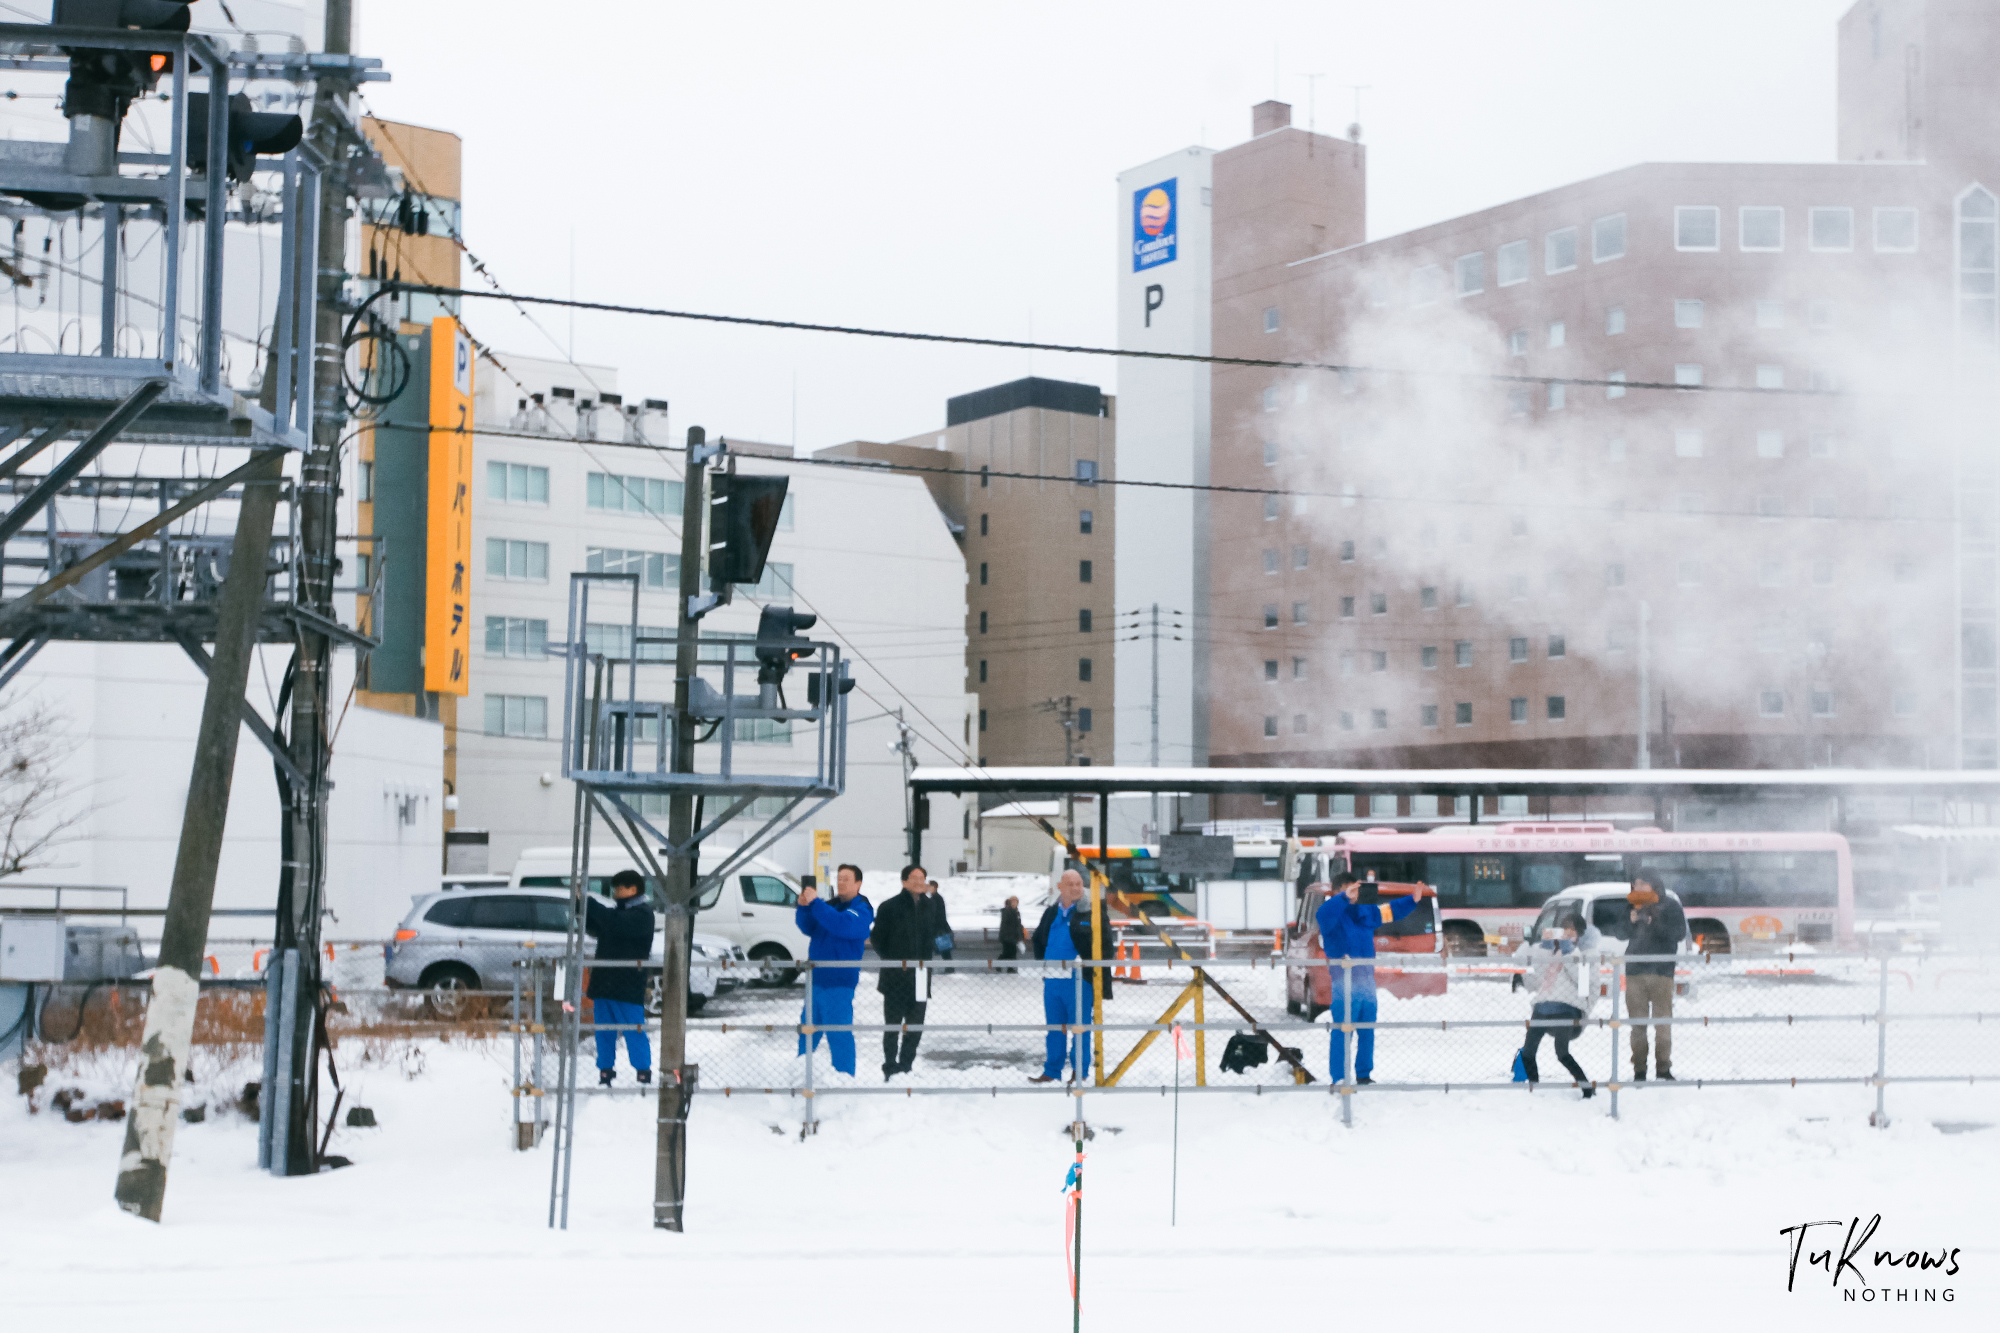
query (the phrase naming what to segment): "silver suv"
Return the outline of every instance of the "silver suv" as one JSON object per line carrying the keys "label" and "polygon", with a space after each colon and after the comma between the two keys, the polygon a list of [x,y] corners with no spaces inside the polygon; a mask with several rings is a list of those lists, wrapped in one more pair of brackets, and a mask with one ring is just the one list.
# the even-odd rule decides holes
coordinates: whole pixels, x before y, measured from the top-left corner
{"label": "silver suv", "polygon": [[[455,1012],[461,993],[468,991],[511,992],[515,978],[514,963],[539,956],[559,961],[569,927],[569,896],[566,889],[499,887],[438,892],[418,896],[386,952],[385,977],[389,987],[425,990],[434,1012]],[[697,932],[692,938],[689,1010],[696,1013],[712,996],[737,987],[741,976],[724,971],[724,965],[748,962],[742,949],[717,936]],[[659,1012],[658,978],[664,960],[657,931],[653,955],[647,968],[647,1012]],[[585,957],[594,956],[595,942],[585,936]]]}

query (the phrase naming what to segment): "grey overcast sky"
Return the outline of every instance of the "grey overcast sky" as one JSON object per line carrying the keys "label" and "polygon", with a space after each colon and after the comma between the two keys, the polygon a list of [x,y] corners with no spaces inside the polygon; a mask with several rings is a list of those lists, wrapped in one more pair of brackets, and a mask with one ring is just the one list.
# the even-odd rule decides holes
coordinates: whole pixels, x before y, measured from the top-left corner
{"label": "grey overcast sky", "polygon": [[[1101,345],[1114,338],[1113,273],[1120,256],[1115,173],[1190,143],[1226,148],[1248,137],[1251,105],[1276,94],[1324,131],[1344,133],[1361,84],[1370,237],[1380,237],[1639,161],[1821,161],[1834,153],[1835,24],[1852,0],[1439,0],[1108,4],[1022,0],[1004,7],[902,3],[725,5],[362,0],[358,50],[384,58],[396,77],[366,94],[378,114],[459,132],[465,144],[465,237],[503,283],[522,292],[563,295],[578,297],[756,316]],[[674,425],[815,448],[853,438],[893,439],[942,426],[945,397],[1032,372],[1117,387],[1109,359],[914,347],[814,334],[742,331],[616,316],[578,315],[574,357],[617,367],[624,392],[671,399]],[[539,315],[555,343],[495,302],[467,303],[467,320],[486,341],[513,352],[561,356],[572,334],[563,311]]]}

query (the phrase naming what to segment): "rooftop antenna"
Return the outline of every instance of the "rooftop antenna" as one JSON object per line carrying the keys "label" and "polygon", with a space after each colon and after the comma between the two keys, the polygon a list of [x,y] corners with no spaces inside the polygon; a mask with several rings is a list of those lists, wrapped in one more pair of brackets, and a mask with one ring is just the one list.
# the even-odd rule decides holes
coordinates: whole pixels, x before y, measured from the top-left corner
{"label": "rooftop antenna", "polygon": [[1351,142],[1359,143],[1361,136],[1361,94],[1365,91],[1372,90],[1372,85],[1344,85],[1355,93],[1355,102],[1354,119],[1348,128],[1348,137]]}
{"label": "rooftop antenna", "polygon": [[1309,157],[1314,155],[1314,139],[1316,135],[1316,90],[1317,80],[1327,76],[1325,72],[1303,74],[1296,76],[1305,79],[1309,86],[1309,115],[1308,120],[1309,136],[1308,145]]}

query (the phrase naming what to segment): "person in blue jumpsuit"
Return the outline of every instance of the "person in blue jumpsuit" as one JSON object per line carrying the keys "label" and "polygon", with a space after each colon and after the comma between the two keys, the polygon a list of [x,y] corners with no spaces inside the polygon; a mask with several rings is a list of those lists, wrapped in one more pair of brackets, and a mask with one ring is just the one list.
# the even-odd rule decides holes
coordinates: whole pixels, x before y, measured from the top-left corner
{"label": "person in blue jumpsuit", "polygon": [[[863,872],[856,866],[843,864],[837,868],[834,900],[821,899],[811,885],[801,890],[795,916],[796,927],[809,938],[808,959],[846,961],[861,959],[874,919],[873,905],[860,893]],[[801,1023],[814,1026],[839,1025],[849,1029],[824,1033],[835,1071],[852,1076],[856,1073],[856,1051],[853,1031],[853,998],[858,978],[858,968],[815,968],[812,973],[809,1008],[802,1008]],[[806,1035],[801,1032],[798,1054],[807,1055]],[[816,1049],[823,1033],[812,1033],[812,1046]]]}
{"label": "person in blue jumpsuit", "polygon": [[[1430,886],[1419,884],[1415,893],[1389,907],[1386,917],[1382,905],[1359,905],[1360,878],[1349,873],[1316,914],[1322,951],[1327,959],[1376,957],[1375,930],[1386,921],[1400,919],[1416,909],[1424,898],[1436,896]],[[1334,1022],[1328,1051],[1332,1082],[1339,1083],[1345,1079],[1347,1034],[1339,1028],[1346,999],[1343,991],[1342,968],[1329,968],[1331,987],[1330,1007]],[[1373,966],[1357,966],[1347,969],[1351,975],[1351,1023],[1374,1023],[1377,1018],[1377,994]],[[1372,1027],[1361,1030],[1353,1068],[1357,1083],[1372,1083],[1375,1032]]]}
{"label": "person in blue jumpsuit", "polygon": [[[1047,907],[1031,939],[1035,958],[1056,961],[1091,957],[1092,946],[1090,909],[1083,901],[1084,883],[1080,872],[1068,869],[1058,881],[1058,900]],[[1080,988],[1073,975],[1052,974],[1044,977],[1043,995],[1045,1024],[1076,1026],[1091,1022],[1093,986],[1087,971]],[[1089,1067],[1086,1035],[1079,1033],[1068,1044],[1060,1031],[1047,1032],[1043,1073],[1030,1079],[1034,1083],[1051,1083],[1062,1077],[1067,1045],[1072,1079],[1084,1079]],[[1099,934],[1107,948],[1112,938],[1107,914],[1100,908]],[[1098,969],[1105,999],[1111,998],[1111,979],[1108,969]]]}

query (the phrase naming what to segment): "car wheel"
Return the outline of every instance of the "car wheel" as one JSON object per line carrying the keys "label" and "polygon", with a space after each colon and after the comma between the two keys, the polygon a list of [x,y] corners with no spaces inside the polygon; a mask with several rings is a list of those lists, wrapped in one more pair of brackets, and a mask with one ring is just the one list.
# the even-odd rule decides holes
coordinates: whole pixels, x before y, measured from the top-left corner
{"label": "car wheel", "polygon": [[480,988],[478,978],[470,969],[458,964],[443,964],[427,970],[420,979],[419,985],[425,992],[425,1008],[433,1018],[442,1021],[455,1021],[467,1015],[474,998],[466,993]]}
{"label": "car wheel", "polygon": [[1725,926],[1720,921],[1698,919],[1689,924],[1696,952],[1704,954],[1727,954],[1732,952],[1731,939]]}
{"label": "car wheel", "polygon": [[657,1018],[661,1015],[663,997],[660,972],[648,970],[644,979],[645,989],[642,1003],[645,1013],[650,1017]]}
{"label": "car wheel", "polygon": [[[793,956],[780,945],[766,943],[750,949],[748,956],[751,960],[760,962],[779,961],[790,961]],[[793,985],[799,977],[798,969],[787,969],[774,975],[767,973],[750,984],[763,987],[783,987]]]}

